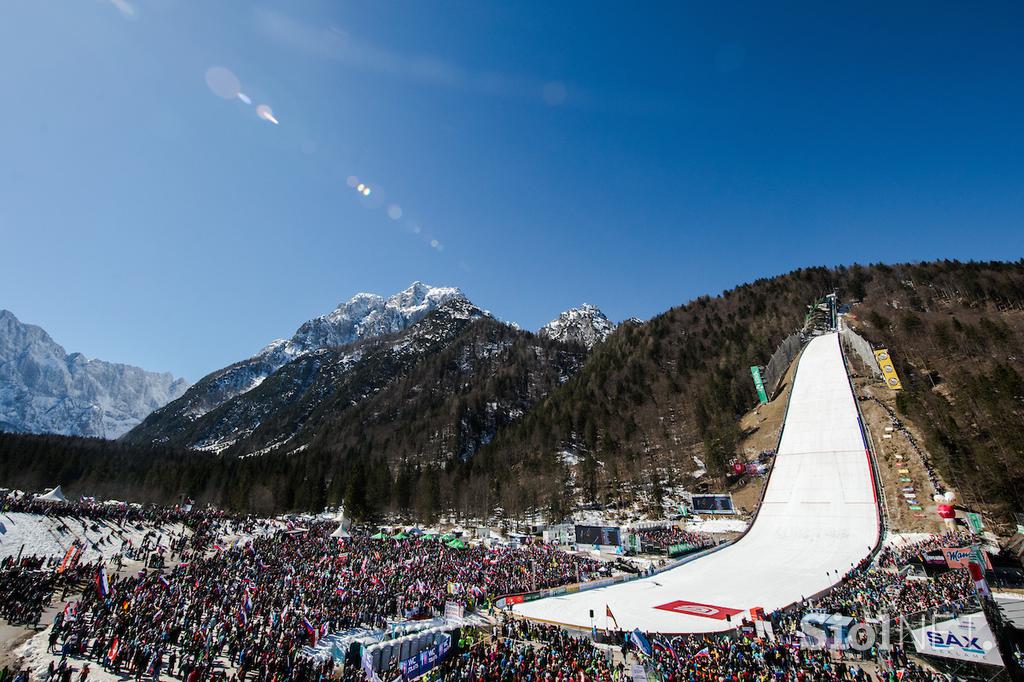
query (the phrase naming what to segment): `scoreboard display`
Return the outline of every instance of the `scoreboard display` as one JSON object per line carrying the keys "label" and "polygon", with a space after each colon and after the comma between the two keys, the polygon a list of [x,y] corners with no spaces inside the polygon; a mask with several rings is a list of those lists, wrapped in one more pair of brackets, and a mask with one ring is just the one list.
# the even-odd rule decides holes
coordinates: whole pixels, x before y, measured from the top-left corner
{"label": "scoreboard display", "polygon": [[577,525],[575,528],[576,543],[583,545],[595,545],[616,546],[621,545],[621,539],[620,528],[616,527],[586,526]]}

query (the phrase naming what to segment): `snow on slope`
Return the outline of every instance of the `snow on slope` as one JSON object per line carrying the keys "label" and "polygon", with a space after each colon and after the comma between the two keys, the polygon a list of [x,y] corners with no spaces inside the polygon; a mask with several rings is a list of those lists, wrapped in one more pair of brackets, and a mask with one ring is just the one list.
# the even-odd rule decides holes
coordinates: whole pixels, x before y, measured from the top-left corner
{"label": "snow on slope", "polygon": [[[20,551],[25,556],[62,557],[75,540],[85,543],[82,562],[91,562],[101,558],[108,559],[121,552],[122,540],[132,540],[135,546],[139,546],[145,534],[153,526],[143,526],[142,531],[132,525],[122,526],[108,522],[96,522],[97,530],[91,527],[94,522],[87,519],[79,519],[72,517],[55,517],[17,512],[0,514],[0,560],[10,556],[17,556]],[[172,524],[161,531],[165,537],[170,533],[181,534],[181,524]],[[109,538],[106,542],[99,544],[100,539]]]}
{"label": "snow on slope", "polygon": [[537,334],[563,342],[580,343],[589,349],[606,339],[615,329],[615,325],[595,306],[586,303],[581,306],[567,310],[539,330]]}
{"label": "snow on slope", "polygon": [[[800,359],[778,453],[761,508],[749,532],[732,545],[650,578],[513,606],[522,616],[590,628],[590,610],[602,615],[608,605],[622,628],[671,633],[722,631],[732,628],[727,620],[714,617],[734,608],[734,623],[754,606],[769,612],[815,594],[838,582],[844,573],[870,553],[879,537],[879,519],[871,468],[836,333],[812,339]],[[710,616],[693,615],[702,610]]]}
{"label": "snow on slope", "polygon": [[189,383],[170,374],[149,372],[133,366],[88,359],[80,353],[69,354],[40,327],[20,322],[10,311],[0,310],[0,429],[33,433],[48,433],[109,438],[116,438],[138,424],[151,412],[183,394]]}
{"label": "snow on slope", "polygon": [[449,300],[467,300],[459,289],[452,287],[434,287],[417,281],[404,290],[386,298],[371,293],[359,293],[327,314],[312,319],[302,324],[290,339],[276,339],[252,357],[212,373],[195,384],[179,403],[167,408],[190,419],[197,419],[228,401],[257,387],[268,377],[289,362],[307,353],[348,344],[360,340],[403,331]]}
{"label": "snow on slope", "polygon": [[289,340],[275,340],[256,355],[270,359],[271,364],[280,366],[301,354],[313,350],[344,345],[360,339],[380,336],[404,330],[433,310],[449,300],[466,298],[459,289],[452,287],[435,287],[418,282],[386,299],[376,294],[360,293],[340,305],[331,312],[305,322]]}

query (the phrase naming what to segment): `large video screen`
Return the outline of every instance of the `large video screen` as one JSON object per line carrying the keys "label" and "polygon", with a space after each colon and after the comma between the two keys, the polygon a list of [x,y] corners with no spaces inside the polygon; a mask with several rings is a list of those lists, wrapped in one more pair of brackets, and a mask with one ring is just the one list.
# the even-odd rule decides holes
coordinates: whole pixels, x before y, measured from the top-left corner
{"label": "large video screen", "polygon": [[617,546],[621,544],[620,533],[620,529],[615,527],[582,526],[578,525],[575,527],[576,541],[577,544],[595,545],[604,545]]}
{"label": "large video screen", "polygon": [[698,495],[696,494],[692,496],[692,504],[694,512],[698,514],[734,514],[735,512],[731,495]]}

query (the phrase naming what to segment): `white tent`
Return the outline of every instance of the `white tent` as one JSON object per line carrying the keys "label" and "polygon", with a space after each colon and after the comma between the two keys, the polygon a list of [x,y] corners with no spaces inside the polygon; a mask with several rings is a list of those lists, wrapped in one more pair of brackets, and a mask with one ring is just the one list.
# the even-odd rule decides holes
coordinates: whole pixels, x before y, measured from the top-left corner
{"label": "white tent", "polygon": [[343,521],[331,535],[332,538],[350,538],[351,536],[347,529],[347,524]]}
{"label": "white tent", "polygon": [[45,494],[39,495],[35,498],[37,501],[54,502],[65,502],[66,499],[59,485]]}

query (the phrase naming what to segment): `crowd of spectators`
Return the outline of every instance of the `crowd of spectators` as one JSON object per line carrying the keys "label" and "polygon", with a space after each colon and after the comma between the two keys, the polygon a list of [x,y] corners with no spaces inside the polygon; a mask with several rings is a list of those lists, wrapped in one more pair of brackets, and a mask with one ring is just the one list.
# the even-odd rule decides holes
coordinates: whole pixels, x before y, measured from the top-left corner
{"label": "crowd of spectators", "polygon": [[218,519],[231,518],[225,512],[212,508],[198,509],[189,504],[172,506],[144,505],[113,501],[99,502],[90,498],[84,498],[77,501],[69,500],[61,501],[41,499],[27,495],[10,492],[0,496],[0,513],[26,513],[52,517],[73,517],[80,520],[109,521],[124,525],[129,523],[162,526],[174,523],[192,524],[204,519]]}
{"label": "crowd of spectators", "polygon": [[[258,680],[314,680],[330,672],[331,663],[301,656],[301,649],[329,632],[357,626],[382,627],[390,621],[434,615],[450,600],[470,608],[487,605],[501,595],[592,579],[609,573],[603,563],[544,545],[487,548],[482,546],[454,547],[438,539],[376,539],[364,530],[340,540],[330,536],[335,525],[320,522],[304,528],[278,526],[274,532],[256,532],[255,523],[204,520],[193,523],[193,534],[170,539],[165,548],[169,571],[110,572],[104,584],[98,571],[81,596],[58,615],[49,635],[52,652],[64,658],[86,659],[114,673],[158,677],[162,672],[186,679],[213,679],[225,675]],[[0,583],[8,587],[13,603],[36,604],[56,586],[47,582],[24,582],[18,567],[0,571]],[[54,579],[53,563],[32,570],[43,581]],[[229,529],[238,539],[228,547],[217,544]]]}
{"label": "crowd of spectators", "polygon": [[672,545],[686,544],[694,548],[704,548],[714,546],[717,542],[716,538],[710,534],[697,531],[689,531],[677,526],[670,527],[639,529],[634,531],[641,539],[642,551],[649,553],[666,553]]}
{"label": "crowd of spectators", "polygon": [[881,566],[895,568],[901,567],[914,560],[921,560],[924,554],[947,547],[961,547],[968,546],[977,541],[975,536],[965,531],[951,530],[940,534],[932,534],[916,541],[897,545],[889,545],[880,550],[876,563]]}
{"label": "crowd of spectators", "polygon": [[[802,647],[792,631],[785,630],[783,617],[778,623],[782,634],[773,641],[734,633],[718,635],[697,635],[651,638],[652,652],[646,656],[628,635],[619,632],[621,647],[599,646],[583,635],[569,633],[558,627],[507,619],[493,629],[491,637],[462,645],[441,665],[421,678],[427,682],[567,682],[581,680],[588,682],[624,682],[630,679],[630,663],[644,664],[648,674],[663,682],[736,682],[747,681],[810,682],[841,680],[853,682],[945,682],[948,678],[914,663],[898,645],[887,651],[871,650],[864,654]],[[345,674],[346,682],[367,682],[363,669],[354,667]],[[397,671],[385,671],[378,677],[385,682],[396,679]]]}
{"label": "crowd of spectators", "polygon": [[462,680],[468,682],[491,682],[508,681],[537,682],[541,681],[562,682],[585,680],[597,682],[623,679],[626,670],[623,662],[614,663],[607,652],[596,647],[590,639],[575,635],[553,626],[506,622],[502,627],[501,635],[463,648],[448,659],[442,667],[427,673],[426,682]]}
{"label": "crowd of spectators", "polygon": [[[155,549],[167,558],[167,570],[118,570],[121,565],[73,564],[60,571],[58,558],[9,558],[0,563],[0,616],[13,623],[35,625],[55,594],[75,596],[57,615],[47,637],[53,658],[49,679],[71,679],[73,667],[81,680],[98,666],[116,675],[158,679],[167,675],[190,682],[221,679],[304,682],[338,676],[332,659],[303,656],[303,648],[326,634],[354,627],[382,628],[392,621],[436,615],[451,600],[470,608],[489,609],[497,597],[608,576],[608,565],[540,543],[513,547],[463,546],[433,537],[394,538],[362,528],[343,538],[332,537],[333,523],[317,522],[306,528],[207,512],[137,510],[118,522],[183,525],[178,534],[149,530],[138,545],[139,559]],[[946,679],[914,665],[899,648],[887,652],[871,651],[867,659],[800,647],[796,631],[800,615],[814,609],[863,619],[886,615],[898,617],[934,607],[961,604],[974,596],[974,587],[965,570],[950,570],[932,578],[913,578],[895,569],[921,553],[942,546],[967,544],[965,536],[946,534],[882,552],[875,563],[855,567],[825,596],[773,616],[776,638],[759,638],[748,633],[654,639],[654,653],[643,661],[665,682],[764,680],[887,680],[928,681]],[[505,619],[485,638],[464,637],[450,658],[427,675],[428,682],[551,682],[623,680],[637,648],[623,643],[622,655],[559,628]],[[678,529],[641,530],[653,544],[714,542],[710,537]],[[346,680],[365,679],[356,665],[344,670]],[[88,504],[97,520],[110,518]]]}

